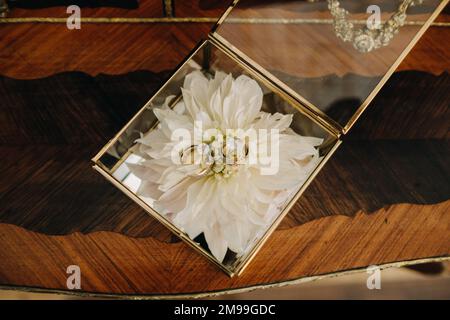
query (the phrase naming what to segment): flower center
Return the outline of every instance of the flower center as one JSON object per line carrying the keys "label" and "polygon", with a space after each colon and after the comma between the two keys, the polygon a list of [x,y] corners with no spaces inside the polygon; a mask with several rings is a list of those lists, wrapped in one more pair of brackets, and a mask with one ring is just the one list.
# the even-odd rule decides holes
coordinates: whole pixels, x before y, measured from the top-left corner
{"label": "flower center", "polygon": [[207,141],[203,141],[201,145],[192,146],[184,150],[181,155],[181,162],[184,164],[199,164],[201,169],[198,175],[204,176],[206,175],[211,176],[213,175],[218,178],[228,178],[238,171],[240,165],[245,164],[248,156],[248,145],[241,139],[235,136],[231,135],[218,134],[218,135],[213,136]]}

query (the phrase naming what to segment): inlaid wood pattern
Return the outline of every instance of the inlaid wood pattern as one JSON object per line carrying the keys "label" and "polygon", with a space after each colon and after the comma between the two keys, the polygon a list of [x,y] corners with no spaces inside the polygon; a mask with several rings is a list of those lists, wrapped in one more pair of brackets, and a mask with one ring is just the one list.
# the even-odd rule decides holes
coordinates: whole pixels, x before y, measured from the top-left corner
{"label": "inlaid wood pattern", "polygon": [[84,235],[77,233],[65,236],[49,236],[28,231],[12,225],[0,224],[0,240],[3,244],[0,253],[0,284],[66,290],[66,266],[75,264],[80,266],[82,277],[82,292],[139,295],[168,295],[193,294],[201,292],[228,291],[239,288],[268,284],[364,267],[371,265],[410,260],[419,257],[440,257],[450,255],[448,224],[450,211],[450,201],[432,206],[402,204],[383,209],[371,215],[360,213],[352,218],[341,216],[327,217],[304,224],[293,229],[276,231],[242,275],[231,279],[183,243],[166,244],[152,238],[132,238],[109,232],[100,232]]}
{"label": "inlaid wood pattern", "polygon": [[57,73],[67,71],[81,71],[94,75],[102,73],[111,74],[117,74],[140,70],[150,70],[154,72],[174,69],[195,46],[198,41],[206,36],[210,28],[209,24],[181,24],[84,24],[80,30],[68,30],[65,24],[36,24],[2,25],[0,29],[0,74],[15,78],[28,79],[45,77]]}
{"label": "inlaid wood pattern", "polygon": [[[0,285],[65,290],[67,265],[78,264],[82,269],[82,292],[117,294],[170,295],[218,291],[277,283],[385,263],[450,256],[449,221],[449,154],[448,131],[450,99],[448,41],[450,27],[431,27],[398,70],[418,70],[396,73],[353,129],[342,146],[310,186],[241,277],[231,279],[175,238],[163,227],[91,169],[89,160],[142,105],[176,66],[201,38],[206,37],[212,23],[84,24],[81,30],[68,31],[63,24],[2,24],[0,31],[0,151],[2,157],[0,183]],[[156,1],[143,1],[140,9],[120,12],[115,7],[88,10],[88,16],[159,17],[162,11]],[[177,16],[213,16],[224,7],[219,1],[179,2]],[[16,16],[52,16],[64,16],[58,8],[11,12]],[[437,19],[448,22],[448,10]]]}
{"label": "inlaid wood pattern", "polygon": [[[94,76],[101,73],[112,74],[121,74],[139,70],[147,70],[158,72],[175,68],[201,39],[206,38],[213,24],[209,23],[176,23],[172,24],[162,23],[136,24],[99,24],[85,23],[80,30],[68,30],[64,23],[51,24],[33,23],[23,24],[2,24],[0,31],[0,74],[14,78],[27,79],[40,78],[66,71],[81,71]],[[433,27],[428,30],[409,55],[400,66],[398,70],[415,70],[426,71],[437,75],[448,70],[449,52],[446,46],[447,40],[450,36],[450,28]],[[313,77],[324,74],[319,65],[308,75]]]}

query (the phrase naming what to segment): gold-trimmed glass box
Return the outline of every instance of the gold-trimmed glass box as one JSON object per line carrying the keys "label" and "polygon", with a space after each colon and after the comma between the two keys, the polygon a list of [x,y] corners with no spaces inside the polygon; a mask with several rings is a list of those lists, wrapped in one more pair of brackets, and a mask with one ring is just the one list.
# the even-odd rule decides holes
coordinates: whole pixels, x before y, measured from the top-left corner
{"label": "gold-trimmed glass box", "polygon": [[[207,39],[201,42],[160,89],[114,138],[93,159],[95,169],[188,244],[232,276],[242,271],[336,149],[346,134],[379,90],[448,1],[428,0],[372,0],[264,1],[236,0],[220,19]],[[367,81],[351,80],[354,75],[365,76]]]}

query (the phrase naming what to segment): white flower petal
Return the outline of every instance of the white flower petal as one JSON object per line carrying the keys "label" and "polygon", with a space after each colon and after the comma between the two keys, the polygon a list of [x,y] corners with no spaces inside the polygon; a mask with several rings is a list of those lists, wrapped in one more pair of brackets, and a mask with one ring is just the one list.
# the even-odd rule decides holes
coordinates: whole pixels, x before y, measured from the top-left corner
{"label": "white flower petal", "polygon": [[211,228],[205,228],[204,233],[205,239],[208,245],[208,247],[212,254],[218,261],[222,262],[227,252],[228,244],[219,226],[216,224]]}
{"label": "white flower petal", "polygon": [[267,113],[261,113],[257,116],[259,117],[252,125],[253,128],[258,129],[277,129],[281,132],[289,128],[292,122],[293,116],[292,114],[285,115],[280,113],[271,114]]}
{"label": "white flower petal", "polygon": [[196,181],[195,179],[191,178],[187,178],[181,182],[177,185],[171,189],[167,191],[162,193],[159,197],[153,197],[157,199],[154,204],[159,207],[164,211],[170,213],[176,213],[180,212],[185,208],[187,199],[187,195],[185,191],[190,185]]}
{"label": "white flower petal", "polygon": [[143,181],[139,186],[138,190],[136,192],[137,195],[154,199],[160,197],[163,193],[158,188],[159,185],[148,181]]}

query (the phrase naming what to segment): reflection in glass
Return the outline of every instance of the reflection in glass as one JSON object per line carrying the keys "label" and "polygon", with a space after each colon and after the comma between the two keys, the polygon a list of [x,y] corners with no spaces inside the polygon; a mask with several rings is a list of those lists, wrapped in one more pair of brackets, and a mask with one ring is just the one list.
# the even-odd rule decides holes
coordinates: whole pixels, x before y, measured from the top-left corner
{"label": "reflection in glass", "polygon": [[[303,0],[282,1],[266,0],[240,0],[214,33],[229,45],[283,83],[301,101],[307,101],[326,121],[333,120],[342,127],[353,124],[352,117],[371,100],[371,95],[385,75],[389,73],[407,47],[441,4],[441,0],[426,0],[422,1],[402,0],[397,1],[387,0],[320,0],[312,2]],[[368,8],[374,6],[380,7],[380,30],[370,30],[365,26],[372,14],[367,12]],[[396,27],[404,24],[401,28]]]}
{"label": "reflection in glass", "polygon": [[350,21],[349,15],[349,11],[341,7],[339,0],[328,0],[328,7],[333,18],[333,25],[336,36],[345,42],[350,42],[356,50],[362,53],[366,53],[380,48],[384,46],[388,46],[392,39],[399,31],[406,21],[408,8],[414,6],[422,4],[423,0],[402,0],[396,12],[388,19],[381,24],[381,8],[377,5],[370,5],[366,11],[373,14],[363,25],[360,29],[355,29],[355,24]]}

